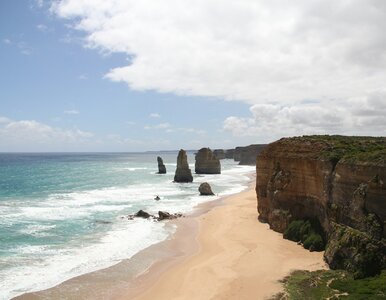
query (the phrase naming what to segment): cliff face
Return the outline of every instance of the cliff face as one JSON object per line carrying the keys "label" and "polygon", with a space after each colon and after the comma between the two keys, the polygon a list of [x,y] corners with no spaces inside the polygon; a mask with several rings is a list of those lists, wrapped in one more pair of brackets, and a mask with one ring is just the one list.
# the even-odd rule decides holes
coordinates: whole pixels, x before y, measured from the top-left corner
{"label": "cliff face", "polygon": [[255,165],[257,156],[264,148],[267,145],[263,144],[254,144],[249,146],[241,147],[237,147],[236,150],[236,156],[238,156],[239,165]]}
{"label": "cliff face", "polygon": [[[348,269],[354,271],[364,265],[366,253],[372,253],[375,264],[374,270],[386,267],[386,161],[386,138],[366,138],[313,136],[309,137],[282,139],[269,145],[258,155],[256,166],[257,175],[256,184],[259,217],[261,221],[268,222],[273,230],[284,232],[291,221],[301,219],[314,219],[318,220],[326,235],[327,244],[325,258],[331,267]],[[350,235],[364,235],[361,239],[355,239]],[[345,235],[345,241],[338,240]],[[351,244],[360,240],[356,245]]]}
{"label": "cliff face", "polygon": [[226,158],[225,153],[226,150],[220,149],[215,149],[213,152],[213,153],[219,160],[224,159]]}

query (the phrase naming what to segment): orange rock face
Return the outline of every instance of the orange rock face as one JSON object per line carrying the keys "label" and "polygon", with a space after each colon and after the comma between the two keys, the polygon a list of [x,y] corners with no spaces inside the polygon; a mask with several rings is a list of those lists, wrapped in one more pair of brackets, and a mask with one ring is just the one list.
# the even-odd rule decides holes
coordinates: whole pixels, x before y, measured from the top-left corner
{"label": "orange rock face", "polygon": [[325,149],[325,145],[318,143],[292,143],[291,140],[280,140],[280,141],[270,144],[258,155],[256,167],[256,189],[258,200],[258,207],[259,217],[261,221],[268,222],[275,231],[283,232],[291,219],[312,218],[317,218],[323,227],[327,229],[328,225],[327,218],[327,208],[329,200],[329,192],[332,179],[332,175],[334,166],[331,162],[318,159],[317,153]]}
{"label": "orange rock face", "polygon": [[[270,144],[258,155],[256,166],[256,189],[258,204],[259,219],[270,224],[271,229],[280,232],[284,232],[292,220],[309,218],[318,220],[325,232],[327,240],[326,261],[337,268],[352,269],[357,268],[351,263],[362,253],[345,251],[338,247],[343,244],[348,248],[356,248],[348,242],[330,241],[330,237],[339,238],[335,231],[338,227],[348,232],[346,236],[348,241],[352,230],[365,235],[375,252],[377,268],[386,268],[386,262],[386,156],[382,156],[386,151],[386,138],[371,138],[335,137],[315,137],[286,138]],[[368,149],[372,152],[368,155],[363,155]]]}

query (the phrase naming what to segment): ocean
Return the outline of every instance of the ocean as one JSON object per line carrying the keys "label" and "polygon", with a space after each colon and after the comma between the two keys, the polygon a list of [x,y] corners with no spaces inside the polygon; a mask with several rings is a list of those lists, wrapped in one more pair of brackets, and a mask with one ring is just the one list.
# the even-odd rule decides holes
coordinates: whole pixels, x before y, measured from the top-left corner
{"label": "ocean", "polygon": [[[158,222],[141,219],[128,220],[127,215],[134,213],[141,209],[156,215],[159,210],[188,214],[200,203],[215,200],[222,196],[240,192],[246,188],[249,180],[247,175],[253,172],[254,166],[240,166],[232,160],[221,160],[222,174],[216,175],[193,175],[194,183],[173,183],[177,152],[140,153],[0,153],[0,299],[8,299],[25,293],[49,288],[71,278],[114,265],[148,247],[169,238],[176,229],[171,226],[165,226],[165,222]],[[199,184],[208,181],[216,195],[207,197],[199,196],[198,189]],[[157,156],[162,156],[168,173],[164,175],[157,174]],[[194,174],[194,152],[188,152],[188,161]],[[160,201],[154,201],[156,194],[160,197]]]}

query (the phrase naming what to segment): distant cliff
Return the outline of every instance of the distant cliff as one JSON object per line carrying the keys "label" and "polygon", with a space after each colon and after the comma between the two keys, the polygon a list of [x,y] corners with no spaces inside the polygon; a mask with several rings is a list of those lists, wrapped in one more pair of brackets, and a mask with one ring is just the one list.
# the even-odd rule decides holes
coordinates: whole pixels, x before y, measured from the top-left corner
{"label": "distant cliff", "polygon": [[239,162],[239,165],[255,165],[256,163],[256,158],[259,153],[263,150],[266,145],[267,144],[251,144],[253,145],[236,147],[235,149],[226,149],[228,150],[220,149],[215,149],[213,152],[216,157],[221,160],[222,159],[234,159],[234,160]]}
{"label": "distant cliff", "polygon": [[239,161],[239,165],[255,165],[256,163],[256,159],[258,154],[265,148],[266,144],[252,144],[252,145],[241,147],[236,147],[235,150],[234,155],[234,159],[235,161]]}
{"label": "distant cliff", "polygon": [[285,138],[268,145],[258,156],[256,166],[256,188],[260,221],[268,222],[273,230],[285,232],[293,220],[315,220],[323,230],[326,245],[325,260],[334,269],[346,269],[353,272],[358,278],[375,274],[386,267],[386,138],[329,136],[304,136],[306,137]]}

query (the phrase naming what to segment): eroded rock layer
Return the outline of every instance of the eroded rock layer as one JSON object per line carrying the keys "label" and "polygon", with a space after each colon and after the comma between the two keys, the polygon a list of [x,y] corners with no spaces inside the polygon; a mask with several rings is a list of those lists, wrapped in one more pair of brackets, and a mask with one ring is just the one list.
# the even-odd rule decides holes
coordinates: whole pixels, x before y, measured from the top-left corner
{"label": "eroded rock layer", "polygon": [[166,168],[161,157],[158,156],[157,158],[158,166],[158,174],[166,174]]}
{"label": "eroded rock layer", "polygon": [[178,153],[177,162],[177,167],[175,172],[174,181],[177,182],[192,182],[193,180],[192,174],[188,164],[186,150],[185,152],[182,148]]}
{"label": "eroded rock layer", "polygon": [[219,160],[213,153],[210,148],[201,148],[196,155],[195,160],[196,160],[195,165],[195,172],[198,174],[220,174],[221,172],[221,165]]}
{"label": "eroded rock layer", "polygon": [[[270,228],[283,233],[291,221],[301,219],[314,219],[318,220],[326,235],[327,243],[325,255],[326,260],[332,268],[344,268],[354,272],[359,277],[368,276],[386,267],[386,142],[386,138],[327,136],[311,136],[283,139],[268,145],[258,156],[256,166],[256,188],[258,203],[259,220],[270,223]],[[370,253],[371,258],[365,256]]]}

